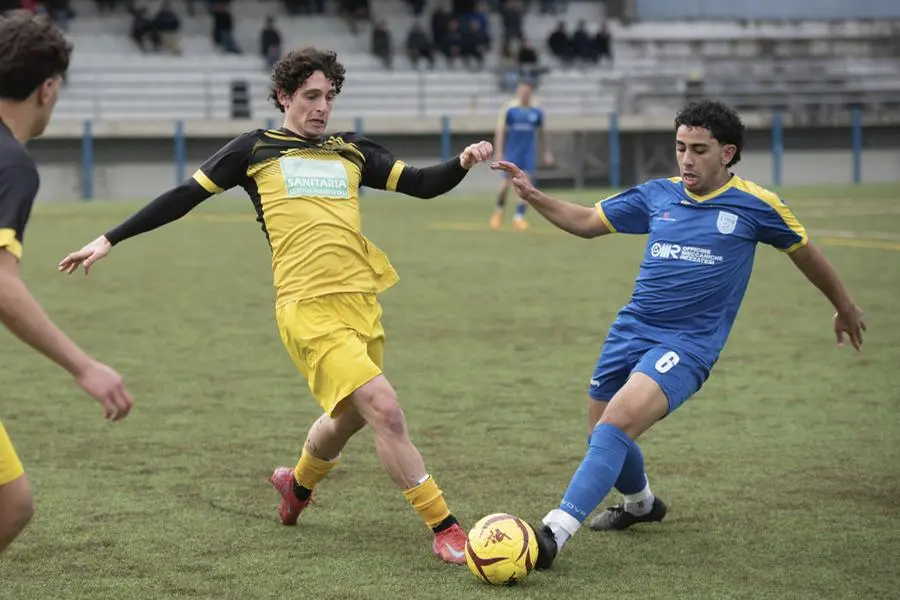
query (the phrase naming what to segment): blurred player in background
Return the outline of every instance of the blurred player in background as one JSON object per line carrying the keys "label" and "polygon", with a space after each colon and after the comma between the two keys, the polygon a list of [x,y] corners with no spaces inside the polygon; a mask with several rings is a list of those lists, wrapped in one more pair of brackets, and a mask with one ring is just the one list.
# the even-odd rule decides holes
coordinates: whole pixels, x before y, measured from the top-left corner
{"label": "blurred player in background", "polygon": [[[534,83],[527,79],[521,81],[518,85],[515,98],[506,103],[500,112],[495,132],[494,144],[496,156],[516,165],[533,179],[536,171],[537,139],[539,134],[543,151],[542,159],[545,166],[552,166],[554,162],[545,125],[544,111],[537,104],[533,95]],[[505,175],[498,197],[496,207],[490,220],[490,226],[494,229],[499,229],[502,224],[507,195],[510,185],[509,177]],[[513,221],[514,226],[520,230],[527,229],[528,225],[524,217],[528,202],[520,201],[517,206]]]}
{"label": "blurred player in background", "polygon": [[[276,468],[270,480],[281,496],[280,515],[283,524],[294,525],[310,501],[313,489],[336,465],[347,441],[368,423],[374,431],[376,449],[384,469],[433,533],[433,552],[446,562],[464,565],[466,536],[447,506],[440,488],[427,472],[422,457],[409,438],[405,417],[393,388],[382,372],[384,337],[377,294],[395,284],[399,277],[385,254],[361,234],[359,190],[361,185],[427,199],[446,193],[459,184],[474,165],[492,158],[491,143],[475,143],[447,162],[421,169],[408,166],[375,142],[353,132],[324,135],[333,106],[346,74],[334,53],[308,48],[289,53],[274,66],[272,99],[285,116],[283,127],[277,130],[255,130],[237,137],[204,163],[191,179],[159,197],[120,225],[61,261],[59,269],[72,273],[82,262],[86,271],[119,242],[176,220],[213,195],[240,185],[249,195],[271,248],[276,298],[276,319],[284,345],[325,413],[310,428],[297,466]],[[294,423],[273,422],[273,436],[294,436]]]}
{"label": "blurred player in background", "polygon": [[633,295],[611,327],[591,379],[589,407],[591,434],[587,453],[557,508],[549,512],[536,532],[540,546],[536,567],[549,568],[557,553],[614,486],[624,497],[624,502],[596,516],[590,528],[603,531],[623,530],[637,523],[662,521],[667,506],[651,492],[644,469],[644,460],[636,439],[699,391],[720,355],[739,309],[751,275],[758,242],[781,249],[834,306],[833,329],[840,348],[847,333],[854,348],[860,350],[864,328],[862,312],[848,294],[831,264],[809,240],[805,229],[777,195],[731,173],[730,168],[740,160],[745,128],[735,110],[718,102],[704,101],[689,105],[675,118],[675,150],[681,177],[653,180],[587,207],[552,198],[533,188],[526,173],[510,162],[491,165],[508,173],[516,192],[558,228],[587,239],[613,233],[650,234]]}
{"label": "blurred player in background", "polygon": [[[0,320],[14,334],[68,371],[74,378],[76,383],[103,406],[107,418],[117,420],[126,416],[133,403],[117,372],[91,358],[54,325],[19,277],[19,262],[22,257],[24,234],[39,186],[39,177],[36,165],[23,144],[41,135],[49,122],[58,97],[62,77],[68,68],[71,47],[61,32],[50,20],[25,11],[17,11],[0,18]],[[34,503],[29,484],[21,463],[4,428],[0,422],[0,553],[6,548],[27,525],[33,513]]]}

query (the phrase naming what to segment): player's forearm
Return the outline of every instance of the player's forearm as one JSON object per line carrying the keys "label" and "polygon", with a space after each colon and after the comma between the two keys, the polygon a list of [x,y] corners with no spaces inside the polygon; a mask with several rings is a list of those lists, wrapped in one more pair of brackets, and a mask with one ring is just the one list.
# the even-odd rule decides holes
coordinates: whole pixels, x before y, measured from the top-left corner
{"label": "player's forearm", "polygon": [[847,310],[853,306],[853,302],[841,281],[835,269],[820,250],[810,242],[806,246],[794,251],[791,255],[792,260],[810,282],[818,288],[838,311]]}
{"label": "player's forearm", "polygon": [[592,238],[607,233],[598,217],[595,209],[564,201],[550,196],[534,188],[524,199],[547,220],[560,229],[577,236],[585,238]]}
{"label": "player's forearm", "polygon": [[498,159],[502,159],[503,157],[505,138],[505,131],[501,128],[495,129],[494,140],[494,144],[493,144],[495,151],[494,156]]}
{"label": "player's forearm", "polygon": [[0,273],[0,318],[6,327],[20,339],[42,353],[65,369],[74,376],[83,371],[90,363],[90,358],[53,323],[19,277],[8,273]]}
{"label": "player's forearm", "polygon": [[456,156],[451,160],[435,165],[420,169],[415,167],[405,166],[399,178],[396,190],[414,197],[426,199],[435,197],[448,192],[457,186],[464,178],[469,171],[461,166],[460,157]]}
{"label": "player's forearm", "polygon": [[190,180],[161,195],[116,227],[104,235],[112,245],[139,234],[147,232],[181,218],[206,199],[213,195],[195,181]]}

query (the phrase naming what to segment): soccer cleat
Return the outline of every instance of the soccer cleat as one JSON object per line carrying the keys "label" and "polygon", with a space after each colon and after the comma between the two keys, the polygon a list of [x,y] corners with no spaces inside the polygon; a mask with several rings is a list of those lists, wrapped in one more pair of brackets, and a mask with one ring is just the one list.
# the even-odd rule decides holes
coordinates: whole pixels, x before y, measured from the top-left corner
{"label": "soccer cleat", "polygon": [[490,220],[490,227],[495,230],[501,229],[502,224],[503,212],[499,210],[495,210]]}
{"label": "soccer cleat", "polygon": [[557,554],[557,545],[555,536],[549,526],[543,524],[538,527],[532,527],[535,535],[538,546],[538,554],[535,563],[535,570],[545,570],[550,568]]}
{"label": "soccer cleat", "polygon": [[450,527],[434,535],[433,548],[434,552],[442,561],[453,564],[466,564],[465,552],[467,539],[467,535],[457,523]]}
{"label": "soccer cleat", "polygon": [[526,231],[530,226],[527,221],[523,218],[517,218],[513,220],[513,224],[515,228],[520,231]]}
{"label": "soccer cleat", "polygon": [[294,480],[292,467],[280,467],[275,469],[269,481],[281,495],[280,512],[280,516],[282,524],[287,525],[295,525],[300,515],[310,502],[311,498],[304,500],[299,500],[295,495],[293,491],[293,486]]}
{"label": "soccer cleat", "polygon": [[590,529],[598,531],[609,531],[624,530],[637,523],[648,522],[661,522],[666,515],[667,508],[664,502],[659,498],[655,496],[652,508],[649,513],[641,516],[637,516],[624,510],[624,504],[612,506],[598,516],[594,517],[590,523]]}

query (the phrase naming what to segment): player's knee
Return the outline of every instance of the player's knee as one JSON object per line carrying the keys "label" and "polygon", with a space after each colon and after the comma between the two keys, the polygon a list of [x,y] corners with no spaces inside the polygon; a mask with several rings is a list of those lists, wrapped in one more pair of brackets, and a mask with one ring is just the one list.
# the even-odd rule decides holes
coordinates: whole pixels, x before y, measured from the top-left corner
{"label": "player's knee", "polygon": [[402,437],[406,435],[406,427],[405,416],[399,403],[396,392],[388,385],[375,388],[362,399],[365,408],[360,411],[366,421],[375,431],[379,435],[395,437]]}
{"label": "player's knee", "polygon": [[12,494],[5,494],[3,500],[4,505],[0,511],[0,537],[11,539],[18,535],[28,524],[34,516],[35,506],[33,497],[27,487],[20,492]]}

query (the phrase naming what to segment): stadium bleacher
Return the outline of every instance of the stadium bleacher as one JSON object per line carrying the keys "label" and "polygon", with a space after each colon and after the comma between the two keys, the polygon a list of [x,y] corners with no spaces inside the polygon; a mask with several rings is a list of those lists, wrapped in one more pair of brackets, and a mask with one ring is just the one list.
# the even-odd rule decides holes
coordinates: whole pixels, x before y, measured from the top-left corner
{"label": "stadium bleacher", "polygon": [[[787,23],[656,22],[622,23],[605,17],[601,3],[572,1],[561,15],[527,14],[526,31],[548,70],[541,82],[540,99],[559,115],[668,114],[694,93],[721,97],[744,109],[780,107],[819,114],[859,103],[879,112],[897,110],[900,85],[900,23],[888,21],[791,22]],[[278,1],[233,2],[237,41],[246,51],[240,55],[222,54],[212,46],[210,17],[201,12],[192,17],[182,13],[182,57],[142,53],[129,38],[129,14],[99,15],[92,0],[77,0],[69,32],[76,46],[68,84],[57,113],[60,120],[105,119],[226,119],[233,116],[232,83],[239,82],[249,87],[249,117],[262,120],[279,116],[266,99],[268,79],[262,58],[258,54],[258,35],[266,15],[275,14],[286,47],[310,44],[335,49],[348,69],[347,83],[335,114],[347,117],[424,117],[493,115],[509,94],[498,87],[496,52],[490,53],[484,71],[450,70],[439,60],[435,71],[413,71],[402,55],[406,32],[415,19],[402,0],[378,0],[378,16],[389,20],[397,59],[395,69],[388,71],[369,53],[370,35],[366,26],[355,36],[338,16],[287,16]],[[546,49],[545,39],[560,19],[572,25],[583,18],[595,25],[605,21],[612,36],[612,61],[585,69],[557,64]],[[496,37],[501,27],[499,16],[491,15],[491,27]]]}

